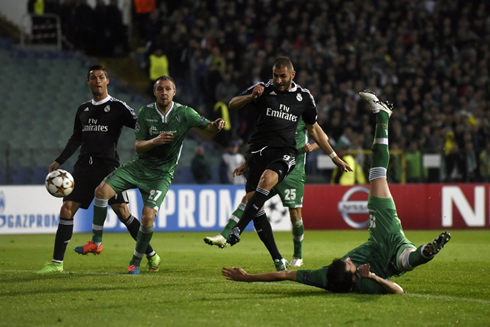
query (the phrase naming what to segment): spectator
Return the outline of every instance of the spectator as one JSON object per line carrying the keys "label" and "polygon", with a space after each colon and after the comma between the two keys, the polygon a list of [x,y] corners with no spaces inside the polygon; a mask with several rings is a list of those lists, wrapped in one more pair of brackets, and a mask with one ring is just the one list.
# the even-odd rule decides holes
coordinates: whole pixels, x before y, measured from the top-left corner
{"label": "spectator", "polygon": [[205,157],[205,148],[201,145],[197,145],[195,148],[195,155],[191,162],[191,168],[194,179],[198,184],[206,184],[211,178],[211,169],[210,165]]}
{"label": "spectator", "polygon": [[345,142],[344,144],[338,146],[337,148],[338,156],[352,168],[352,172],[346,172],[343,170],[336,167],[332,175],[331,184],[336,184],[344,186],[357,185],[361,185],[366,184],[366,180],[362,166],[358,163],[354,157],[349,153],[348,146]]}
{"label": "spectator", "polygon": [[409,144],[409,148],[406,154],[406,175],[407,183],[419,183],[423,182],[423,172],[422,159],[422,155],[418,147],[418,143],[414,140]]}
{"label": "spectator", "polygon": [[244,156],[239,152],[239,140],[232,140],[229,145],[226,153],[223,154],[221,159],[219,172],[220,180],[221,184],[245,184],[245,178],[243,175],[237,176],[233,176],[233,171],[242,164],[245,160]]}
{"label": "spectator", "polygon": [[480,153],[479,158],[479,171],[483,182],[490,182],[490,139],[487,139],[485,149]]}
{"label": "spectator", "polygon": [[477,165],[478,165],[476,153],[475,153],[472,141],[471,140],[467,140],[465,144],[465,152],[466,166],[464,182],[475,182],[477,178]]}
{"label": "spectator", "polygon": [[129,47],[128,44],[127,26],[124,25],[122,13],[118,6],[118,0],[110,0],[109,4],[106,8],[106,19],[105,19],[108,44],[107,45],[107,55],[111,56],[114,55],[120,56],[126,53]]}
{"label": "spectator", "polygon": [[161,76],[169,76],[169,65],[167,57],[163,52],[161,48],[157,48],[154,53],[150,55],[149,60],[149,77],[150,81],[149,90],[150,94],[153,94],[153,86],[156,80]]}

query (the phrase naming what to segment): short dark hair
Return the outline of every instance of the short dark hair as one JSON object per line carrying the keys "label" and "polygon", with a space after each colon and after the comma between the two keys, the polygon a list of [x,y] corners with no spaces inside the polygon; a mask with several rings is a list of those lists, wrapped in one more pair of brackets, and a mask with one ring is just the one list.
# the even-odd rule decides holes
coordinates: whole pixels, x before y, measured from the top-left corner
{"label": "short dark hair", "polygon": [[334,259],[328,267],[327,276],[327,283],[326,290],[336,293],[346,293],[350,291],[354,285],[352,278],[353,275],[352,272],[346,271],[346,266],[345,262],[340,259]]}
{"label": "short dark hair", "polygon": [[108,74],[108,73],[105,67],[99,64],[97,64],[89,67],[87,75],[87,80],[89,80],[91,72],[97,70],[102,70],[107,79],[109,77]]}
{"label": "short dark hair", "polygon": [[176,84],[173,78],[167,75],[161,75],[163,76],[159,76],[155,81],[153,85],[153,89],[155,89],[155,85],[161,80],[167,80],[171,81],[174,85],[175,88],[176,86]]}
{"label": "short dark hair", "polygon": [[273,68],[277,68],[279,69],[285,67],[290,71],[294,71],[294,68],[292,63],[288,57],[279,57],[274,61]]}

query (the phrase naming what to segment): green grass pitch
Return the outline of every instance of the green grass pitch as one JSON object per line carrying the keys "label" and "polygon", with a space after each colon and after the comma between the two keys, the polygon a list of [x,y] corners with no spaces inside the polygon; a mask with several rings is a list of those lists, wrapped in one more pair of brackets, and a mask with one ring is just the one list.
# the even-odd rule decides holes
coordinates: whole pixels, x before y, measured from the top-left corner
{"label": "green grass pitch", "polygon": [[[264,246],[253,232],[244,232],[241,242],[232,248],[221,249],[204,244],[202,237],[216,233],[155,233],[151,243],[162,258],[161,270],[156,273],[143,272],[140,276],[127,275],[126,270],[134,248],[134,242],[128,234],[104,234],[104,252],[99,256],[75,254],[73,248],[84,243],[91,237],[87,234],[75,234],[69,244],[64,264],[65,271],[61,274],[42,276],[35,274],[52,256],[54,235],[0,235],[0,326],[490,326],[490,230],[451,230],[452,239],[433,261],[393,280],[403,287],[407,294],[382,296],[348,294],[334,295],[313,287],[291,282],[265,283],[242,283],[227,281],[220,272],[222,266],[239,266],[252,273],[272,271],[274,266]],[[315,269],[323,266],[366,240],[368,233],[364,231],[306,231],[304,245],[305,269]],[[291,233],[286,232],[275,233],[276,240],[283,255],[290,261],[292,253]],[[405,234],[417,245],[431,241],[440,231],[409,231]]]}

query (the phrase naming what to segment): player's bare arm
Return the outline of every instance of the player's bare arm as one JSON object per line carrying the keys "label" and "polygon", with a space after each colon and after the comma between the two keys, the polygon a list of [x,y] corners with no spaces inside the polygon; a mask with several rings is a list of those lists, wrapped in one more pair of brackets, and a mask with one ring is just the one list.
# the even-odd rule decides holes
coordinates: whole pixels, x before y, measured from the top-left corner
{"label": "player's bare arm", "polygon": [[219,118],[209,124],[208,125],[206,129],[206,132],[210,134],[216,134],[222,130],[226,124],[226,120],[225,122],[222,118]]}
{"label": "player's bare arm", "polygon": [[136,140],[135,143],[135,148],[137,153],[144,153],[157,146],[170,143],[173,141],[173,133],[171,132],[164,132],[152,139],[148,140]]}
{"label": "player's bare arm", "polygon": [[241,108],[248,103],[259,97],[263,94],[264,89],[263,85],[257,84],[254,88],[252,92],[252,94],[237,96],[231,99],[228,106],[231,109],[239,109]]}
{"label": "player's bare arm", "polygon": [[349,171],[353,171],[353,169],[339,157],[335,153],[328,141],[328,137],[321,127],[316,123],[312,125],[306,123],[306,126],[309,134],[317,144],[326,154],[330,156],[335,165],[341,168],[345,172]]}
{"label": "player's bare arm", "polygon": [[272,272],[261,274],[249,274],[241,268],[235,267],[231,268],[223,267],[222,270],[222,275],[225,276],[228,280],[248,282],[257,282],[278,281],[282,281],[287,280],[296,281],[296,270],[286,271],[288,270]]}
{"label": "player's bare arm", "polygon": [[361,277],[365,278],[369,278],[372,279],[382,286],[385,290],[392,294],[403,294],[404,292],[403,288],[398,285],[398,284],[393,282],[389,280],[384,279],[378,276],[374,273],[370,271],[370,264],[363,264],[358,267],[358,271]]}

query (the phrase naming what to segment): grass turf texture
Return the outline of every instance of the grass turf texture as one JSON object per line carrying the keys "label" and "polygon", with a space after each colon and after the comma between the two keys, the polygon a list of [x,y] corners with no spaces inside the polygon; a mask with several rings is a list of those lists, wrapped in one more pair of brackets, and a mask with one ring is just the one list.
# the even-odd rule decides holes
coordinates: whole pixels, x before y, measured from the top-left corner
{"label": "grass turf texture", "polygon": [[[406,295],[334,295],[313,287],[291,282],[261,283],[243,283],[227,281],[220,273],[222,266],[239,266],[252,273],[272,271],[275,266],[255,233],[244,232],[241,242],[232,248],[221,249],[204,244],[202,237],[216,233],[155,233],[151,243],[162,258],[160,272],[147,273],[145,268],[140,276],[127,275],[126,271],[135,244],[128,234],[104,234],[104,252],[100,256],[78,255],[73,251],[74,246],[83,244],[91,237],[86,234],[75,234],[68,247],[63,273],[44,276],[34,274],[51,257],[54,235],[0,235],[0,326],[7,326],[210,326],[214,325],[237,326],[438,326],[490,326],[490,230],[464,231],[452,230],[452,240],[432,262],[393,280],[404,288]],[[304,246],[305,269],[315,269],[327,264],[335,257],[339,257],[367,239],[367,231],[306,231]],[[275,233],[278,245],[284,256],[290,261],[293,247],[290,232]],[[417,245],[432,240],[440,231],[406,231],[406,236]],[[145,257],[142,267],[148,262]]]}

